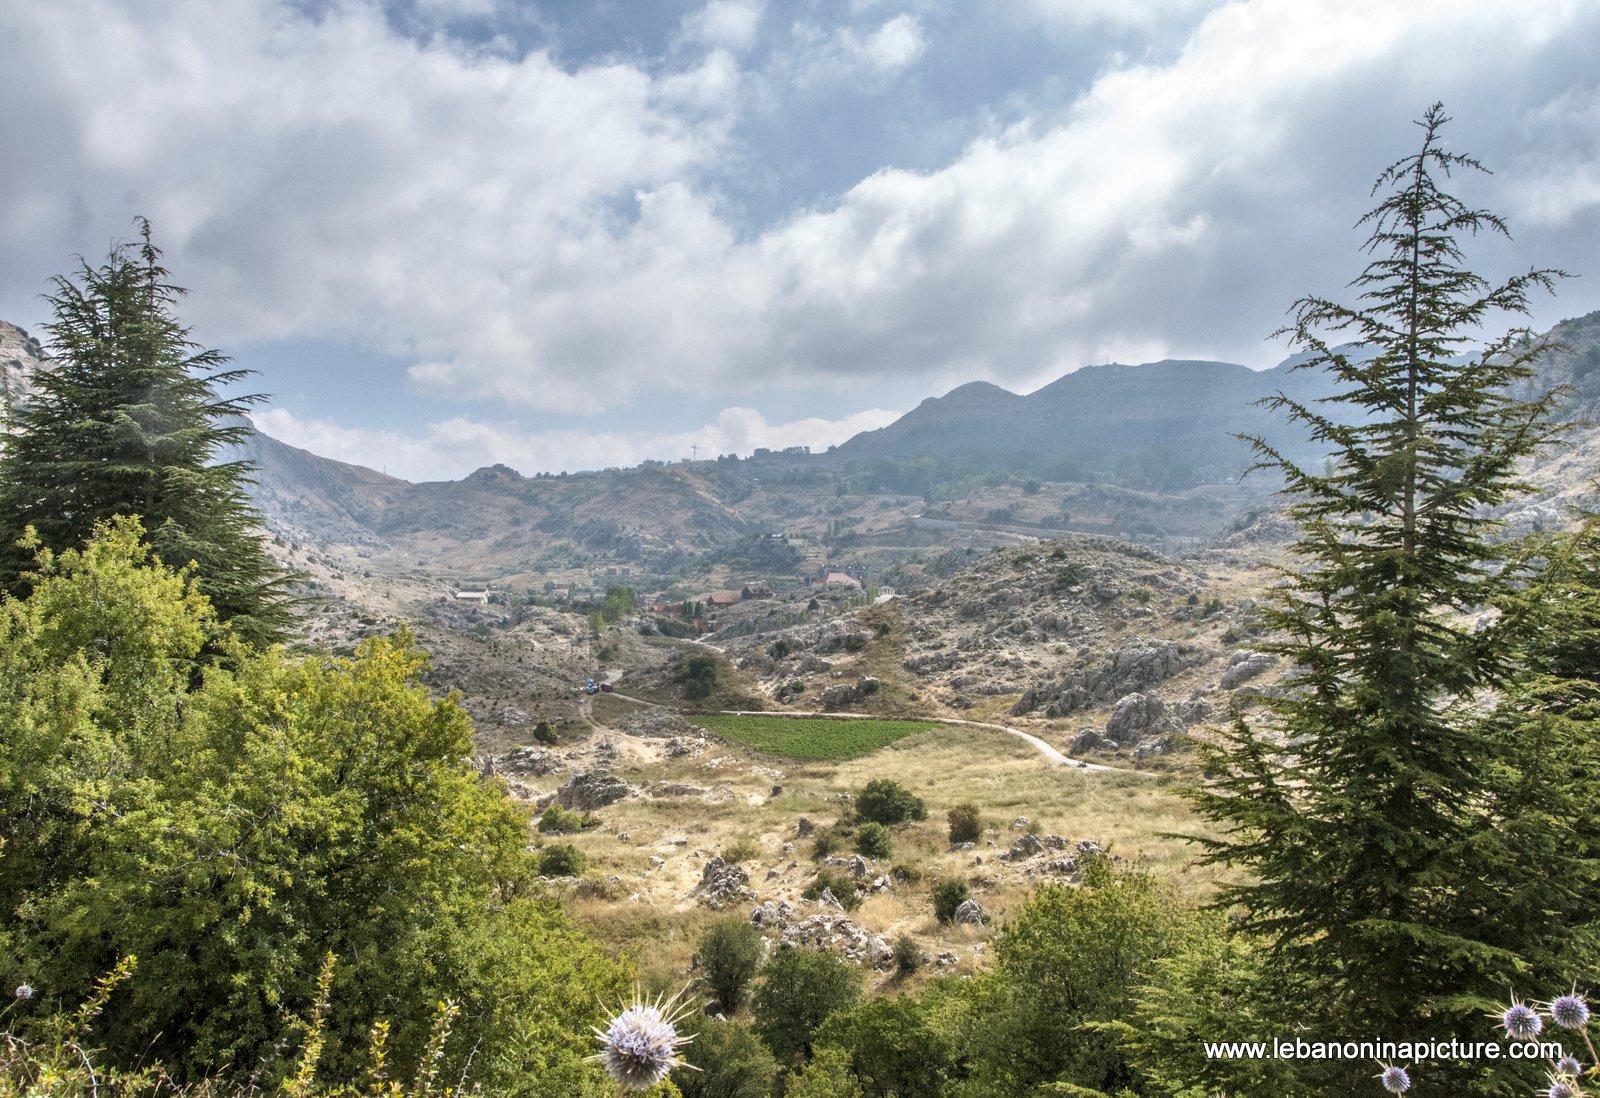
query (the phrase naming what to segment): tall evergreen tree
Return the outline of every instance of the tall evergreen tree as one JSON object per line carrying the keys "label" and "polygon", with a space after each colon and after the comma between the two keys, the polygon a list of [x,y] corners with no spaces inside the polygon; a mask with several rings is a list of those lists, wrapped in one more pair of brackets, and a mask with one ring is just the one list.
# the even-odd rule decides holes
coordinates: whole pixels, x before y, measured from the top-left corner
{"label": "tall evergreen tree", "polygon": [[55,318],[46,327],[57,365],[37,375],[33,393],[10,412],[0,454],[0,584],[17,594],[26,593],[33,550],[17,543],[29,525],[42,545],[57,551],[82,545],[97,523],[118,515],[140,515],[160,560],[176,568],[195,561],[199,588],[243,638],[257,643],[278,639],[290,621],[285,575],[270,559],[261,541],[259,518],[244,493],[248,462],[219,459],[249,432],[241,417],[261,396],[222,397],[218,390],[248,375],[248,371],[227,368],[223,354],[197,345],[173,311],[184,290],[170,283],[146,220],[139,219],[140,242],[115,246],[104,265],[94,269],[81,259],[76,279],[57,276],[48,298]]}
{"label": "tall evergreen tree", "polygon": [[1202,814],[1227,826],[1228,837],[1207,842],[1208,858],[1249,872],[1224,895],[1275,948],[1280,972],[1308,1012],[1295,1020],[1330,1034],[1411,1037],[1428,1033],[1482,1035],[1482,1013],[1530,968],[1547,972],[1572,961],[1573,929],[1549,911],[1573,899],[1560,875],[1582,861],[1582,850],[1537,823],[1572,786],[1530,791],[1507,760],[1511,731],[1483,718],[1485,699],[1517,682],[1516,613],[1479,621],[1484,608],[1505,604],[1520,580],[1513,552],[1486,511],[1521,491],[1515,466],[1552,439],[1553,394],[1527,402],[1508,395],[1527,381],[1542,347],[1520,329],[1480,343],[1479,326],[1500,314],[1525,314],[1530,292],[1550,288],[1561,271],[1535,269],[1495,285],[1464,268],[1459,239],[1482,232],[1506,234],[1502,220],[1441,190],[1451,172],[1482,166],[1444,148],[1439,132],[1447,119],[1438,103],[1421,119],[1422,148],[1383,171],[1374,188],[1383,201],[1364,218],[1372,260],[1356,281],[1356,306],[1310,297],[1295,303],[1287,333],[1311,355],[1303,367],[1330,371],[1346,416],[1279,396],[1270,401],[1332,450],[1325,470],[1304,469],[1258,439],[1259,464],[1282,472],[1299,536],[1265,619],[1295,671],[1293,686],[1207,752],[1212,784],[1191,794]]}

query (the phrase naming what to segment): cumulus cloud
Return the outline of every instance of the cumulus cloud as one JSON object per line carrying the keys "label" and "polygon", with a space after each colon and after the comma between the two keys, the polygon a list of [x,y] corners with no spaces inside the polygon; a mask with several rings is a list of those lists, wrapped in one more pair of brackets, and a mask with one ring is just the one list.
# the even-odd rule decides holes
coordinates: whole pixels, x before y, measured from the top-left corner
{"label": "cumulus cloud", "polygon": [[682,22],[682,35],[685,40],[736,50],[747,50],[755,41],[765,8],[764,0],[713,0],[685,16]]}
{"label": "cumulus cloud", "polygon": [[527,429],[515,421],[489,422],[459,416],[432,423],[419,433],[346,427],[328,418],[303,418],[279,407],[257,412],[250,417],[258,428],[276,439],[326,457],[379,470],[413,481],[461,478],[479,467],[501,463],[527,474],[631,466],[647,459],[675,461],[697,452],[701,458],[730,453],[748,457],[754,450],[806,446],[819,451],[864,431],[874,430],[893,422],[900,413],[873,408],[834,420],[814,417],[773,424],[755,409],[737,406],[723,409],[714,421],[692,431],[634,432],[571,430],[543,431]]}
{"label": "cumulus cloud", "polygon": [[928,44],[922,20],[914,14],[901,12],[869,31],[852,26],[830,27],[801,22],[791,28],[791,39],[781,60],[774,68],[773,75],[783,82],[800,88],[858,80],[881,82],[914,64],[924,53]]}
{"label": "cumulus cloud", "polygon": [[[1508,0],[1235,0],[1207,14],[1168,56],[1111,66],[1074,97],[982,131],[946,164],[921,170],[887,166],[830,198],[759,225],[738,223],[716,181],[751,150],[736,124],[744,80],[737,54],[775,13],[735,0],[706,4],[683,23],[705,48],[661,58],[565,64],[548,54],[397,34],[375,2],[347,0],[315,18],[270,0],[66,1],[0,6],[0,37],[14,44],[0,73],[0,97],[27,107],[0,116],[0,140],[17,151],[0,177],[0,316],[36,323],[34,293],[74,250],[93,257],[139,213],[150,214],[173,269],[196,290],[184,310],[210,344],[284,336],[340,338],[414,361],[409,383],[424,397],[493,399],[524,409],[579,406],[597,388],[620,400],[646,382],[748,403],[769,382],[849,389],[865,377],[914,380],[919,395],[980,376],[1025,388],[1088,362],[1178,354],[1267,364],[1277,353],[1260,342],[1296,294],[1337,292],[1360,263],[1353,223],[1375,170],[1414,145],[1408,121],[1441,96],[1460,117],[1450,140],[1507,170],[1472,193],[1528,219],[1528,259],[1582,270],[1596,252],[1600,165],[1587,43],[1600,38],[1600,8],[1574,0],[1529,5]],[[927,55],[934,16],[894,5],[857,26],[813,28],[818,58],[866,77],[901,75]],[[439,438],[434,450],[493,446]]]}

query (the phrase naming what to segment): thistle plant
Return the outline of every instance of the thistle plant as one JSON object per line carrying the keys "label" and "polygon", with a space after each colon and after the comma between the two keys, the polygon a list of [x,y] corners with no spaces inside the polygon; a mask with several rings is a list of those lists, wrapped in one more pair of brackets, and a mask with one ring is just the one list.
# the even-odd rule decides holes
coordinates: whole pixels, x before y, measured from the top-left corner
{"label": "thistle plant", "polygon": [[[1552,1000],[1521,1002],[1514,996],[1503,1010],[1491,1016],[1508,1040],[1527,1042],[1560,1035],[1546,1031],[1547,1027],[1576,1034],[1581,1038],[1588,1055],[1588,1068],[1579,1057],[1569,1054],[1548,1060],[1547,1087],[1538,1092],[1541,1098],[1600,1098],[1600,1089],[1586,1089],[1585,1084],[1600,1084],[1600,1057],[1589,1030],[1592,1014],[1587,1002],[1574,985],[1571,991]],[[1384,1065],[1378,1078],[1384,1090],[1392,1094],[1403,1094],[1411,1085],[1409,1075],[1401,1068]]]}
{"label": "thistle plant", "polygon": [[677,1025],[692,1011],[692,1005],[681,1000],[683,990],[664,1000],[659,994],[654,1001],[644,999],[636,986],[632,1002],[624,1004],[605,1029],[593,1028],[602,1050],[588,1058],[601,1063],[610,1077],[617,1083],[619,1096],[635,1090],[645,1090],[664,1080],[674,1068],[681,1067],[698,1070],[677,1057],[679,1050],[694,1038],[678,1033]]}

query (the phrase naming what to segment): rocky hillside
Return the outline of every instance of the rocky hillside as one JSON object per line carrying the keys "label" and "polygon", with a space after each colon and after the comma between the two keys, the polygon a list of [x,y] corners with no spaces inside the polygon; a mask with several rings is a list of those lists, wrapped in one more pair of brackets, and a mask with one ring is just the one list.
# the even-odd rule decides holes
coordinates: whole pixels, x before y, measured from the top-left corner
{"label": "rocky hillside", "polygon": [[1064,749],[1127,751],[1141,759],[1171,749],[1190,726],[1225,719],[1234,698],[1276,678],[1275,660],[1252,651],[1254,597],[1267,581],[1265,556],[1211,551],[1179,560],[1111,539],[1068,538],[1021,548],[951,555],[908,577],[913,590],[875,605],[852,605],[835,593],[802,603],[802,595],[736,608],[713,639],[781,705],[800,710],[910,712],[1006,721],[1032,728]]}

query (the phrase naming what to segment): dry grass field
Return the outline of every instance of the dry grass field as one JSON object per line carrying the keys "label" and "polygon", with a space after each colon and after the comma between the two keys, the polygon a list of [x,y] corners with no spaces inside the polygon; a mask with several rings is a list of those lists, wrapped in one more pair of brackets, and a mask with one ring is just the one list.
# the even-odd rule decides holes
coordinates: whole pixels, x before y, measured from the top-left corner
{"label": "dry grass field", "polygon": [[[868,882],[882,875],[894,881],[887,891],[868,893],[850,918],[889,941],[910,934],[928,954],[955,953],[957,973],[985,965],[991,934],[1040,884],[1055,878],[1041,870],[1042,856],[1013,863],[999,858],[1024,831],[1094,841],[1119,857],[1141,860],[1178,892],[1201,900],[1216,886],[1216,873],[1192,867],[1196,848],[1169,835],[1204,830],[1167,778],[1083,771],[1049,762],[1026,743],[996,731],[943,728],[911,736],[865,756],[844,762],[787,760],[758,754],[741,745],[713,739],[697,757],[666,758],[659,741],[605,733],[566,748],[573,770],[584,769],[584,755],[605,740],[617,749],[609,769],[641,793],[595,811],[603,823],[594,830],[544,841],[572,842],[589,856],[591,869],[582,882],[566,884],[568,907],[598,938],[634,957],[647,984],[680,985],[690,974],[696,941],[711,921],[731,914],[744,919],[761,900],[793,900],[804,917],[823,910],[800,895],[817,873],[812,840],[797,837],[802,817],[824,830],[849,813],[848,794],[875,778],[893,778],[925,800],[928,819],[893,828],[894,850],[891,857],[869,861]],[[714,912],[693,893],[709,858],[731,854],[748,875],[753,897]],[[932,914],[931,885],[948,877],[964,877],[989,916],[986,928],[941,926]],[[973,851],[950,850],[945,812],[964,801],[978,806],[986,832]],[[602,725],[627,708],[629,703],[611,698],[595,712]],[[552,775],[538,781],[552,791],[564,777]],[[872,981],[881,988],[894,980],[889,973],[878,973]],[[852,855],[847,838],[836,858]],[[910,879],[894,880],[896,866]]]}

